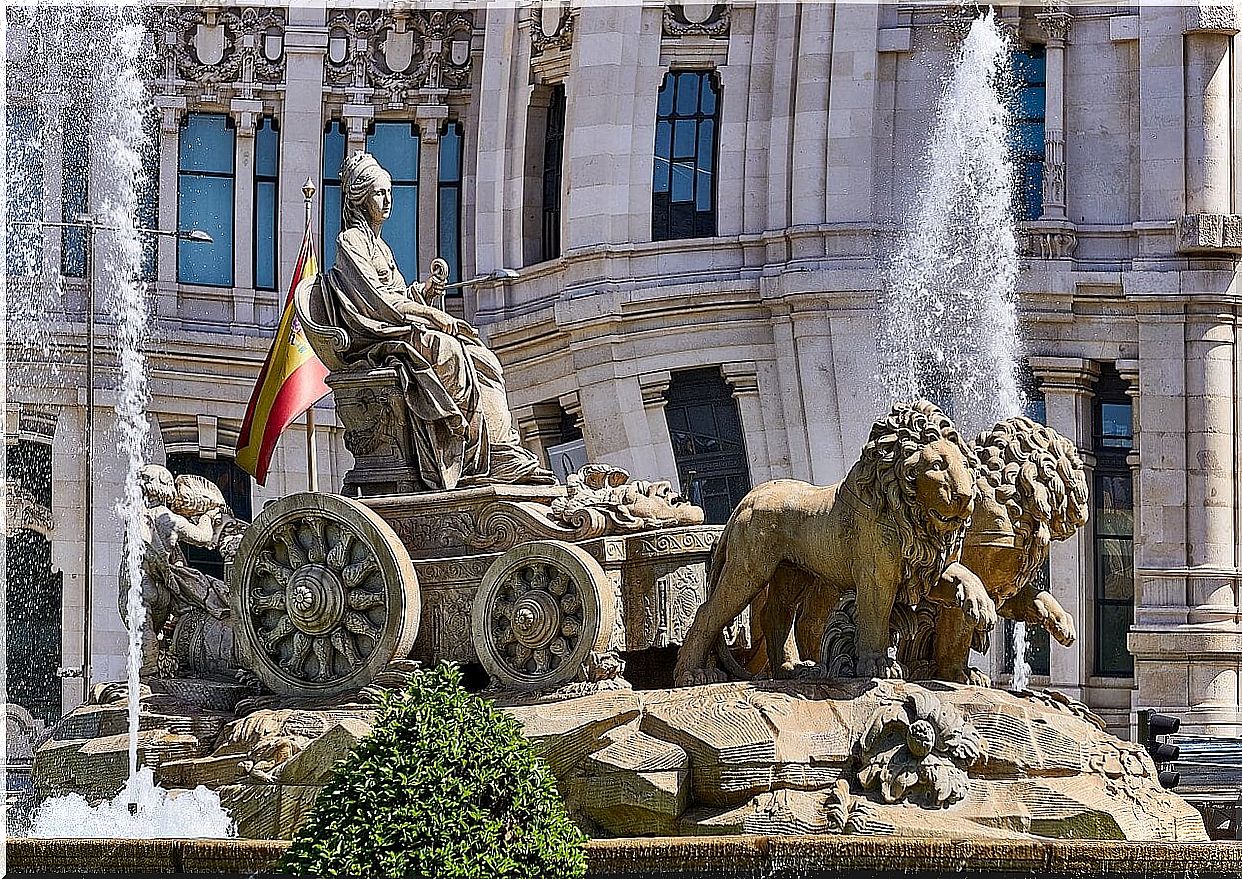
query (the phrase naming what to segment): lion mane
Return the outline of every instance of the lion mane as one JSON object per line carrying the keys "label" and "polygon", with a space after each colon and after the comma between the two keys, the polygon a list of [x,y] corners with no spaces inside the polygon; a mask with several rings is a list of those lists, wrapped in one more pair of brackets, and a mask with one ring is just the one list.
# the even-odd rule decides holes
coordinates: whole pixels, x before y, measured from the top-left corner
{"label": "lion mane", "polygon": [[1023,550],[1020,582],[1030,583],[1046,559],[1051,542],[1068,538],[1087,522],[1088,491],[1082,462],[1073,443],[1052,429],[1023,416],[1016,416],[997,423],[991,430],[980,433],[975,445],[979,458],[978,485],[981,492],[990,493],[1005,510],[1013,528],[1015,547]]}
{"label": "lion mane", "polygon": [[874,509],[877,518],[897,531],[904,558],[898,600],[912,607],[918,604],[936,583],[947,566],[959,556],[969,522],[956,531],[941,535],[931,528],[921,513],[915,490],[916,475],[906,462],[923,447],[941,440],[950,441],[959,449],[970,472],[978,472],[979,460],[973,447],[964,441],[951,420],[932,402],[896,403],[888,415],[875,422],[860,457],[857,486],[861,499]]}

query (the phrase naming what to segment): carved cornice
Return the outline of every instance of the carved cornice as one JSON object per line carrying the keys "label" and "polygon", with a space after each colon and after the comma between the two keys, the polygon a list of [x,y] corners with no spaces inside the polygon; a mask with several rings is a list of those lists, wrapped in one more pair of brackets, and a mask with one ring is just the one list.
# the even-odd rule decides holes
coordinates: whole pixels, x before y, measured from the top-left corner
{"label": "carved cornice", "polygon": [[399,9],[391,11],[339,10],[328,19],[329,48],[325,62],[325,85],[357,94],[375,90],[387,95],[391,103],[414,91],[470,88],[471,81],[471,43],[474,25],[472,12],[452,10],[413,11]]}
{"label": "carved cornice", "polygon": [[729,34],[731,14],[729,5],[724,3],[706,4],[669,3],[664,6],[663,23],[663,34],[668,37],[678,37],[698,35],[720,38],[727,38]]}

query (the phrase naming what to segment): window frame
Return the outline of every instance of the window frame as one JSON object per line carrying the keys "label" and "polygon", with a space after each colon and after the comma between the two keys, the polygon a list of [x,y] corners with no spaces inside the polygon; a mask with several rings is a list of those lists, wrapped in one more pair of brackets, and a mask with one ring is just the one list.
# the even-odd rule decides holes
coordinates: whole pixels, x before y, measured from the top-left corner
{"label": "window frame", "polygon": [[[279,260],[279,234],[280,230],[279,185],[281,154],[281,128],[279,119],[272,115],[264,115],[260,119],[255,132],[254,178],[252,184],[252,233],[254,241],[252,248],[252,281],[255,290],[275,291],[280,288]],[[260,268],[258,241],[260,237],[260,214],[258,209],[261,184],[270,184],[272,188],[271,247],[271,285],[261,285],[259,280]],[[275,134],[275,171],[270,175],[261,173],[259,132],[263,130],[266,123]]]}
{"label": "window frame", "polygon": [[561,220],[564,149],[564,141],[567,104],[565,83],[557,83],[552,86],[545,120],[542,180],[541,227],[541,262],[558,258],[561,254]]}
{"label": "window frame", "polygon": [[[1046,59],[1046,47],[1041,44],[1034,44],[1010,52],[1010,71],[1013,87],[1010,145],[1015,171],[1015,212],[1019,220],[1027,222],[1038,220],[1044,213],[1043,186],[1046,163],[1047,76]],[[1044,99],[1038,116],[1023,114],[1023,92],[1036,89],[1043,91]],[[1019,126],[1032,125],[1038,123],[1040,134],[1038,150],[1020,145],[1018,136]],[[1024,65],[1018,62],[1023,57],[1038,66],[1039,80],[1024,77]],[[1039,168],[1038,180],[1033,180],[1028,171],[1037,161]]]}
{"label": "window frame", "polygon": [[[394,260],[408,284],[419,277],[419,242],[423,230],[420,213],[421,170],[422,149],[421,128],[414,119],[373,119],[367,126],[365,145],[367,152],[375,156],[372,140],[381,126],[388,127],[407,126],[410,132],[409,141],[414,145],[414,159],[412,165],[415,175],[412,180],[395,176],[393,167],[385,166],[378,155],[376,158],[392,178],[392,201],[394,212],[399,198],[412,197],[413,208],[412,255],[407,249],[411,243],[406,240],[395,240],[391,231],[383,239],[392,251]],[[413,266],[402,265],[402,257],[413,257]]]}
{"label": "window frame", "polygon": [[[341,193],[340,168],[348,148],[348,132],[346,122],[341,119],[328,119],[324,126],[321,144],[322,170],[320,184],[320,251],[323,256],[323,270],[335,264],[336,237],[340,234],[341,206]],[[340,136],[342,161],[337,163],[335,168],[329,168],[329,155],[328,140],[329,136]],[[336,193],[335,203],[336,207],[335,211],[328,210],[329,193]],[[336,231],[329,235],[330,228]]]}
{"label": "window frame", "polygon": [[[712,237],[718,234],[718,190],[721,108],[723,100],[723,89],[719,72],[714,69],[671,69],[666,72],[657,95],[655,132],[653,145],[652,204],[652,241],[665,241]],[[674,172],[679,162],[676,153],[678,122],[693,122],[693,151],[688,158],[692,172],[690,201],[676,201],[673,196]],[[702,169],[701,154],[703,125],[709,121],[712,125],[709,193],[710,207],[704,211],[698,208]],[[697,83],[694,113],[684,113],[679,108],[683,77],[694,77]],[[673,227],[684,220],[676,216],[677,205],[692,206],[688,221],[692,228],[689,235],[678,234],[685,229]],[[702,110],[704,89],[709,82],[714,105],[710,114]],[[668,157],[660,154],[661,128],[665,123],[668,127],[667,147]],[[661,160],[668,165],[663,191],[658,186]],[[666,88],[671,89],[668,113],[660,108]]]}
{"label": "window frame", "polygon": [[[464,126],[460,119],[449,119],[441,126],[437,148],[437,191],[436,214],[437,254],[449,264],[449,284],[461,281],[462,255],[462,197],[465,149]],[[445,255],[445,239],[446,227],[443,208],[446,193],[451,193],[455,203],[455,220],[452,231],[452,260]],[[445,143],[451,129],[455,132],[457,142],[456,180],[445,180]],[[447,296],[462,297],[462,287],[446,291]]]}
{"label": "window frame", "polygon": [[[200,280],[187,280],[183,277],[182,256],[186,247],[211,248],[221,246],[218,233],[206,230],[214,239],[210,246],[177,238],[176,280],[180,284],[224,289],[234,287],[236,283],[236,257],[237,141],[236,123],[228,112],[188,112],[182,117],[179,134],[177,179],[178,185],[177,230],[186,228],[183,216],[183,181],[188,177],[228,181],[230,194],[228,219],[229,241],[227,261],[228,269],[228,283],[217,283]],[[191,117],[216,117],[225,119],[225,130],[231,133],[230,172],[189,170],[183,168],[185,149],[180,139],[189,127]]]}
{"label": "window frame", "polygon": [[[1110,365],[1101,370],[1093,401],[1093,444],[1096,461],[1093,476],[1093,507],[1090,519],[1092,531],[1093,613],[1093,674],[1098,677],[1128,679],[1134,676],[1133,658],[1126,648],[1123,652],[1130,660],[1117,665],[1108,665],[1104,650],[1104,608],[1130,608],[1130,622],[1125,631],[1132,627],[1135,596],[1132,582],[1128,600],[1104,595],[1104,572],[1105,554],[1102,550],[1106,542],[1127,544],[1131,575],[1134,569],[1133,560],[1134,533],[1133,474],[1126,459],[1133,449],[1133,401],[1126,392],[1128,385]],[[1103,534],[1100,530],[1102,521],[1100,504],[1104,496],[1101,486],[1108,480],[1120,478],[1129,480],[1129,508],[1131,515],[1129,534]],[[1124,405],[1130,408],[1130,443],[1123,445],[1111,441],[1121,436],[1104,432],[1103,409],[1104,405]]]}

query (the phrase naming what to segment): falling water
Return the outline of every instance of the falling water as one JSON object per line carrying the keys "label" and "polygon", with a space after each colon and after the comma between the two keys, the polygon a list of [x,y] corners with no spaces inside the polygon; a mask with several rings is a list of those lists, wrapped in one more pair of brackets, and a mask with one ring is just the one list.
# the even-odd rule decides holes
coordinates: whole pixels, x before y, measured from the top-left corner
{"label": "falling water", "polygon": [[[91,90],[92,165],[90,178],[99,188],[94,197],[96,223],[94,276],[99,299],[105,303],[115,324],[117,362],[120,376],[116,406],[118,443],[124,474],[124,491],[115,508],[126,534],[140,534],[145,507],[138,479],[149,431],[146,410],[148,399],[145,349],[148,317],[146,289],[141,277],[145,242],[136,228],[140,197],[145,186],[155,185],[145,177],[141,155],[148,136],[144,118],[152,106],[144,81],[145,66],[150,62],[143,7],[117,2],[111,5],[78,8],[60,4],[34,8],[28,18],[31,34],[67,68],[75,66]],[[63,797],[43,803],[35,819],[36,828],[53,835],[227,836],[231,822],[215,797],[203,789],[174,797],[156,787],[150,770],[138,771],[138,739],[140,706],[141,626],[145,614],[141,586],[142,541],[126,540],[122,572],[126,595],[128,634],[129,781],[117,798],[92,809],[81,797]],[[131,832],[117,816],[121,801],[135,817],[127,823],[143,832]],[[42,204],[27,212],[42,220]],[[40,316],[37,305],[28,309],[33,318]]]}
{"label": "falling water", "polygon": [[1022,412],[1022,400],[1015,372],[1019,347],[1015,294],[1018,265],[1012,205],[1014,193],[1009,155],[1008,112],[1000,87],[1008,55],[1007,44],[990,11],[972,24],[945,86],[936,123],[924,157],[923,184],[914,210],[906,217],[899,245],[888,266],[881,333],[882,383],[891,400],[927,397],[951,412],[964,434],[970,437],[1002,418]]}
{"label": "falling water", "polygon": [[1012,689],[1020,692],[1028,690],[1031,670],[1027,657],[1027,641],[1025,624],[1019,622],[1014,625],[1013,639],[1014,659],[1014,665],[1012,677]]}
{"label": "falling water", "polygon": [[[928,397],[950,412],[965,436],[973,436],[1001,419],[1023,413],[1024,403],[1016,372],[1021,348],[1016,311],[1017,250],[1013,212],[1014,194],[1009,142],[1009,111],[1001,90],[1010,49],[990,10],[972,23],[942,94],[939,112],[924,158],[923,183],[915,209],[906,217],[899,245],[888,267],[881,325],[882,384],[890,400]],[[1025,689],[1028,677],[1025,625],[1015,625],[1015,687]]]}

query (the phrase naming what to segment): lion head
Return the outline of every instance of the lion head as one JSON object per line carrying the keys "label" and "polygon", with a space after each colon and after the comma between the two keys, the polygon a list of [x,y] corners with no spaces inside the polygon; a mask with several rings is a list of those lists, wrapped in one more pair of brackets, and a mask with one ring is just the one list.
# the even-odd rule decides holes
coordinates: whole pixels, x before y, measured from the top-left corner
{"label": "lion head", "polygon": [[863,500],[873,507],[879,520],[897,531],[904,559],[899,601],[915,606],[935,584],[946,566],[958,555],[972,513],[976,493],[975,472],[979,462],[972,448],[962,439],[951,420],[934,404],[927,401],[895,404],[887,416],[874,423],[858,463],[858,489]]}
{"label": "lion head", "polygon": [[1088,492],[1083,465],[1073,444],[1053,429],[1023,416],[1016,416],[997,423],[990,431],[980,434],[976,442],[979,459],[979,489],[995,499],[995,506],[1004,513],[1013,534],[1013,547],[1022,553],[1020,582],[1030,582],[1046,559],[1051,541],[1069,539],[1087,520]]}

